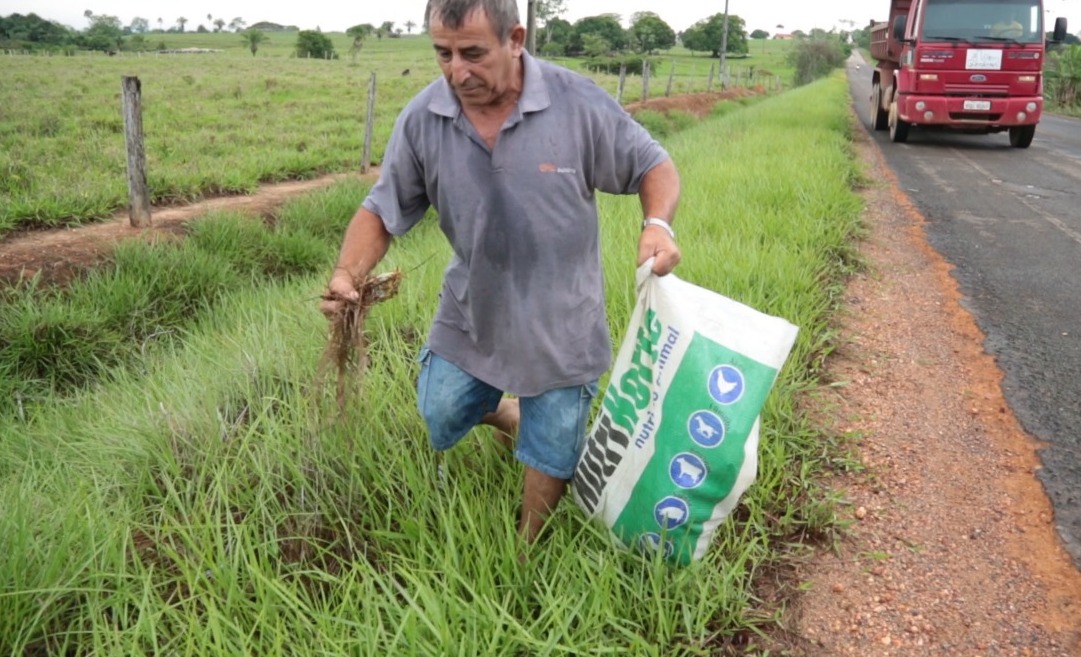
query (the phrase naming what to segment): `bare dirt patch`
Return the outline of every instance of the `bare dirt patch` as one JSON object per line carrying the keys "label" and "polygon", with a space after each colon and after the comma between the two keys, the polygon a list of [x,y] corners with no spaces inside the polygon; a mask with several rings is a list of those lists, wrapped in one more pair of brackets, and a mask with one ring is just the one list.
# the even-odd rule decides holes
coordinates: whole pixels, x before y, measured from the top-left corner
{"label": "bare dirt patch", "polygon": [[804,564],[798,578],[811,587],[789,610],[782,647],[789,655],[1063,657],[1081,656],[1081,579],[1053,527],[1052,508],[1036,476],[1038,443],[1023,430],[1007,405],[1001,389],[1002,373],[983,348],[984,336],[966,309],[947,262],[927,244],[922,217],[902,192],[873,142],[858,128],[858,152],[875,184],[864,192],[870,236],[860,247],[870,267],[849,283],[839,348],[828,366],[827,377],[835,385],[815,401],[836,432],[858,433],[863,473],[838,477],[832,484],[849,501],[845,514],[854,525],[834,553],[822,553]]}
{"label": "bare dirt patch", "polygon": [[[43,282],[62,283],[103,260],[120,240],[135,238],[145,239],[182,233],[187,222],[213,210],[241,210],[256,216],[272,215],[288,198],[361,174],[335,174],[309,180],[287,182],[262,186],[254,195],[220,197],[188,205],[153,209],[151,227],[139,229],[131,226],[126,212],[118,213],[109,221],[64,229],[23,231],[0,238],[0,286],[39,274]],[[366,175],[377,175],[377,171]]]}
{"label": "bare dirt patch", "polygon": [[716,92],[708,92],[666,97],[653,98],[643,102],[626,103],[625,108],[630,114],[643,109],[658,111],[666,114],[673,111],[680,111],[688,113],[700,118],[707,116],[718,103],[758,95],[764,92],[764,88],[759,87],[753,88],[737,88]]}

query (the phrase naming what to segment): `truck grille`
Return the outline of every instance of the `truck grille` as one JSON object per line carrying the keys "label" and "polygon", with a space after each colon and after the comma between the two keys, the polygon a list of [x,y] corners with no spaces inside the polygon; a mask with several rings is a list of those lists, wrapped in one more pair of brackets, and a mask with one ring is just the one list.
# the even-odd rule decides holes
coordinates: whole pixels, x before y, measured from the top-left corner
{"label": "truck grille", "polygon": [[951,121],[978,123],[996,123],[1000,121],[1002,117],[1002,113],[986,113],[964,112],[950,112],[949,114]]}
{"label": "truck grille", "polygon": [[1007,97],[1009,89],[1008,85],[989,85],[983,84],[979,85],[967,84],[946,84],[944,92],[948,95],[974,97]]}

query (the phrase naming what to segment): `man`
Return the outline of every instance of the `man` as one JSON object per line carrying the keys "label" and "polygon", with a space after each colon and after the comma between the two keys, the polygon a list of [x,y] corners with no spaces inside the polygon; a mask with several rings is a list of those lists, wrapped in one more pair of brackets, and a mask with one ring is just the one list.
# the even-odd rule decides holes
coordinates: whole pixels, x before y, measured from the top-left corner
{"label": "man", "polygon": [[[638,245],[637,263],[653,258],[653,273],[667,275],[681,259],[670,227],[679,199],[679,177],[666,152],[602,90],[585,77],[535,59],[523,50],[526,32],[519,21],[516,0],[430,0],[425,18],[443,76],[417,95],[399,116],[387,146],[380,177],[346,231],[337,266],[328,285],[328,296],[355,298],[352,281],[369,273],[387,252],[392,236],[405,234],[433,205],[454,254],[445,272],[439,304],[421,360],[417,399],[434,450],[448,450],[478,424],[488,424],[509,435],[518,432],[515,456],[526,466],[519,534],[530,543],[564,493],[584,442],[586,423],[599,378],[611,363],[611,347],[605,311],[595,191],[639,194],[645,219]],[[321,307],[328,317],[339,309],[332,300]]]}
{"label": "man", "polygon": [[991,32],[991,36],[998,38],[1003,38],[1018,39],[1024,36],[1024,28],[1021,22],[1018,20],[1016,15],[1012,15],[1007,19],[1002,20],[992,25]]}

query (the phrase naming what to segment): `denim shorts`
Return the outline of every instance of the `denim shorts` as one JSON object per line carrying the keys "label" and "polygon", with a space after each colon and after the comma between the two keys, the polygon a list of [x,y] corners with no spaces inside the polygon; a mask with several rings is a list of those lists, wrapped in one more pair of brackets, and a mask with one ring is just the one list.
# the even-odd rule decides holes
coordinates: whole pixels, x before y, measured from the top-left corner
{"label": "denim shorts", "polygon": [[[595,381],[590,384],[553,389],[538,396],[519,398],[521,417],[514,456],[526,466],[558,479],[571,479],[584,443],[591,403],[598,389]],[[418,357],[422,365],[417,384],[419,410],[427,425],[431,446],[438,451],[447,450],[456,444],[489,413],[495,411],[504,393],[476,378],[424,347]]]}

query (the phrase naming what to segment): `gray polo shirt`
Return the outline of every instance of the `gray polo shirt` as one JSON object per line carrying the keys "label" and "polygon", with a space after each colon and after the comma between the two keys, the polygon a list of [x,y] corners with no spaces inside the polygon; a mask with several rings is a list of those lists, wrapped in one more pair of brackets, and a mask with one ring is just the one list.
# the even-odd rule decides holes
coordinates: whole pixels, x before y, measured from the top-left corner
{"label": "gray polo shirt", "polygon": [[400,114],[388,143],[380,178],[362,205],[381,217],[390,234],[403,235],[433,206],[454,254],[446,269],[440,299],[428,341],[431,350],[491,386],[522,396],[534,396],[551,389],[589,383],[605,372],[611,363],[611,344],[606,317],[595,190],[618,194],[637,193],[644,173],[669,158],[664,149],[605,92],[588,78],[523,54],[524,86],[518,105],[502,127],[495,148],[490,150],[472,127],[448,83],[441,77],[417,95]]}

